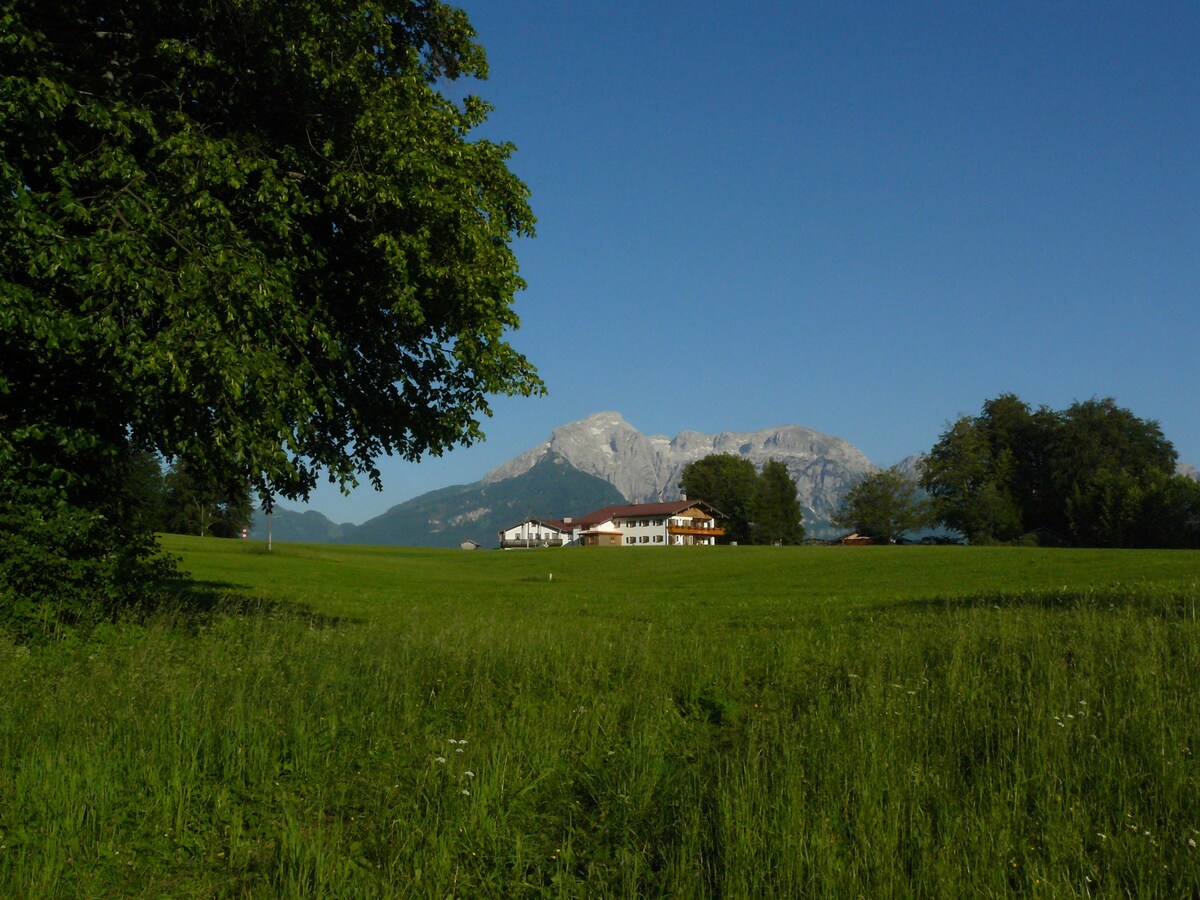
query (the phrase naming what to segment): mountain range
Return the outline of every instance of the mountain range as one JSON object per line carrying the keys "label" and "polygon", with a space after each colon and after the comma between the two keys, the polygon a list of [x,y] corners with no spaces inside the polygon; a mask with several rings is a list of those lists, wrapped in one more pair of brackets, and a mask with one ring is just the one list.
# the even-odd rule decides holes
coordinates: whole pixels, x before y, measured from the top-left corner
{"label": "mountain range", "polygon": [[[614,412],[603,412],[555,429],[544,442],[490,471],[478,482],[439,489],[413,498],[360,525],[334,523],[315,511],[300,512],[276,505],[271,524],[273,540],[288,541],[451,547],[471,539],[488,548],[495,545],[497,532],[529,515],[548,517],[579,516],[605,505],[679,499],[679,479],[686,464],[715,453],[737,454],[749,460],[760,470],[770,458],[784,463],[795,481],[807,533],[818,536],[829,531],[828,521],[851,486],[878,468],[848,441],[799,426],[785,426],[751,432],[723,432],[713,435],[687,430],[672,438],[644,435]],[[251,525],[257,539],[266,535],[266,524],[259,512]],[[910,457],[899,465],[912,470],[919,457]]]}

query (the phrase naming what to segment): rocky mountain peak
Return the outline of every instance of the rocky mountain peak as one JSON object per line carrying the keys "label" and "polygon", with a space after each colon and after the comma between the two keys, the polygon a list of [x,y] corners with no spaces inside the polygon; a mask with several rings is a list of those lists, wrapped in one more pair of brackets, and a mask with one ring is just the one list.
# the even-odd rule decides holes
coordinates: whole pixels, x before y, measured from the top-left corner
{"label": "rocky mountain peak", "polygon": [[760,470],[770,458],[784,462],[797,484],[798,496],[809,520],[827,521],[850,486],[877,467],[847,441],[800,426],[790,425],[750,432],[728,431],[713,435],[688,430],[671,438],[643,435],[616,412],[605,411],[555,429],[547,441],[491,471],[484,478],[485,483],[499,481],[522,474],[547,457],[559,456],[576,469],[609,482],[631,503],[678,498],[681,473],[686,464],[715,453],[736,454],[748,459]]}

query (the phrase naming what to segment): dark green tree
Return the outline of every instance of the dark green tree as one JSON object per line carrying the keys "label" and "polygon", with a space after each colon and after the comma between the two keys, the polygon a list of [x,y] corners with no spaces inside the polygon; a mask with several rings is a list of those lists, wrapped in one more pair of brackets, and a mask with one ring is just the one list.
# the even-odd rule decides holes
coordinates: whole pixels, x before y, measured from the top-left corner
{"label": "dark green tree", "polygon": [[1056,503],[1051,527],[1057,527],[1075,544],[1087,546],[1133,546],[1143,499],[1159,476],[1168,477],[1174,474],[1177,453],[1163,435],[1157,422],[1140,419],[1108,398],[1101,400],[1093,399],[1074,403],[1062,413],[1050,442],[1051,451],[1050,482]]}
{"label": "dark green tree", "polygon": [[752,536],[756,544],[797,545],[803,540],[805,531],[802,522],[802,511],[797,495],[797,486],[784,463],[776,460],[768,460],[758,480],[754,496]]}
{"label": "dark green tree", "polygon": [[929,526],[933,520],[930,502],[921,493],[917,481],[894,467],[871,474],[850,489],[831,521],[836,526],[851,529],[880,541],[897,542],[909,532]]}
{"label": "dark green tree", "polygon": [[[1169,546],[1187,534],[1188,485],[1172,483],[1176,454],[1156,422],[1139,418],[1110,399],[1079,401],[1060,413],[1043,408],[1034,412],[1010,394],[985,403],[980,416],[959,418],[941,437],[926,460],[922,483],[932,494],[937,520],[965,534],[971,542],[1006,541],[1032,532],[1052,541],[1081,546],[1143,546],[1155,533],[1158,546]],[[1149,509],[1157,509],[1167,520],[1151,523]]]}
{"label": "dark green tree", "polygon": [[153,453],[144,451],[128,454],[123,491],[127,498],[133,527],[139,531],[163,531],[167,487],[160,459]]}
{"label": "dark green tree", "polygon": [[259,493],[304,498],[322,473],[345,487],[363,476],[380,487],[375,460],[385,453],[414,459],[478,440],[490,394],[531,394],[543,389],[532,366],[505,339],[518,322],[511,302],[522,284],[511,244],[534,229],[525,186],[506,167],[513,147],[471,136],[490,110],[476,95],[452,100],[441,88],[454,79],[486,76],[486,59],[463,12],[433,0],[243,0],[218,4],[183,0],[0,0],[0,494],[0,519],[35,523],[17,543],[45,541],[45,517],[66,515],[92,536],[80,559],[126,559],[129,577],[147,551],[114,489],[132,453],[149,452],[187,464],[198,478],[249,480]]}
{"label": "dark green tree", "polygon": [[222,483],[199,480],[182,461],[166,474],[162,530],[173,533],[230,538],[240,537],[243,529],[249,526],[254,511],[248,483]]}
{"label": "dark green tree", "polygon": [[1020,508],[1011,490],[1011,475],[1015,460],[1010,450],[993,446],[986,429],[975,419],[963,416],[947,430],[925,458],[921,484],[931,494],[935,517],[945,526],[960,532],[972,543],[985,543],[998,540],[1012,540],[1024,532]]}
{"label": "dark green tree", "polygon": [[713,454],[686,465],[681,473],[680,488],[690,499],[706,501],[721,512],[721,524],[725,531],[724,542],[750,543],[751,537],[751,523],[758,484],[758,475],[751,461],[733,454]]}
{"label": "dark green tree", "polygon": [[1179,549],[1200,549],[1200,481],[1182,474],[1167,475],[1155,474],[1148,478],[1141,508],[1141,523],[1137,533],[1137,543],[1133,546]]}

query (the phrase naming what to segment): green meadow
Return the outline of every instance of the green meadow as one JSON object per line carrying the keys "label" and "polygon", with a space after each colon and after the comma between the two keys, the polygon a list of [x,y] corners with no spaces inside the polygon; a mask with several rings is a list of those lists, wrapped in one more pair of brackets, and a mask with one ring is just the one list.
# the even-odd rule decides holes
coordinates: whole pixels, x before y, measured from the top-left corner
{"label": "green meadow", "polygon": [[521,897],[1182,897],[1200,895],[1200,553],[944,547],[568,549],[500,552],[278,545],[165,537],[191,576],[175,603],[139,625],[109,625],[90,638],[31,648],[0,643],[0,894],[17,897]]}

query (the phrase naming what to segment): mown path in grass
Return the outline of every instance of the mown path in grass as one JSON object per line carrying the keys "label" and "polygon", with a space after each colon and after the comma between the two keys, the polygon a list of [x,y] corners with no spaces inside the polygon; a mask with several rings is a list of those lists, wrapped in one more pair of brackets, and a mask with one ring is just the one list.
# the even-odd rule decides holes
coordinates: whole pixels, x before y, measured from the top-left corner
{"label": "mown path in grass", "polygon": [[983,894],[1188,896],[1200,889],[1200,787],[1194,755],[1200,747],[1200,554],[971,548],[752,548],[475,552],[278,545],[269,556],[260,545],[169,538],[195,580],[180,611],[144,628],[113,628],[88,644],[0,651],[0,883],[8,894],[74,896],[959,896]]}

